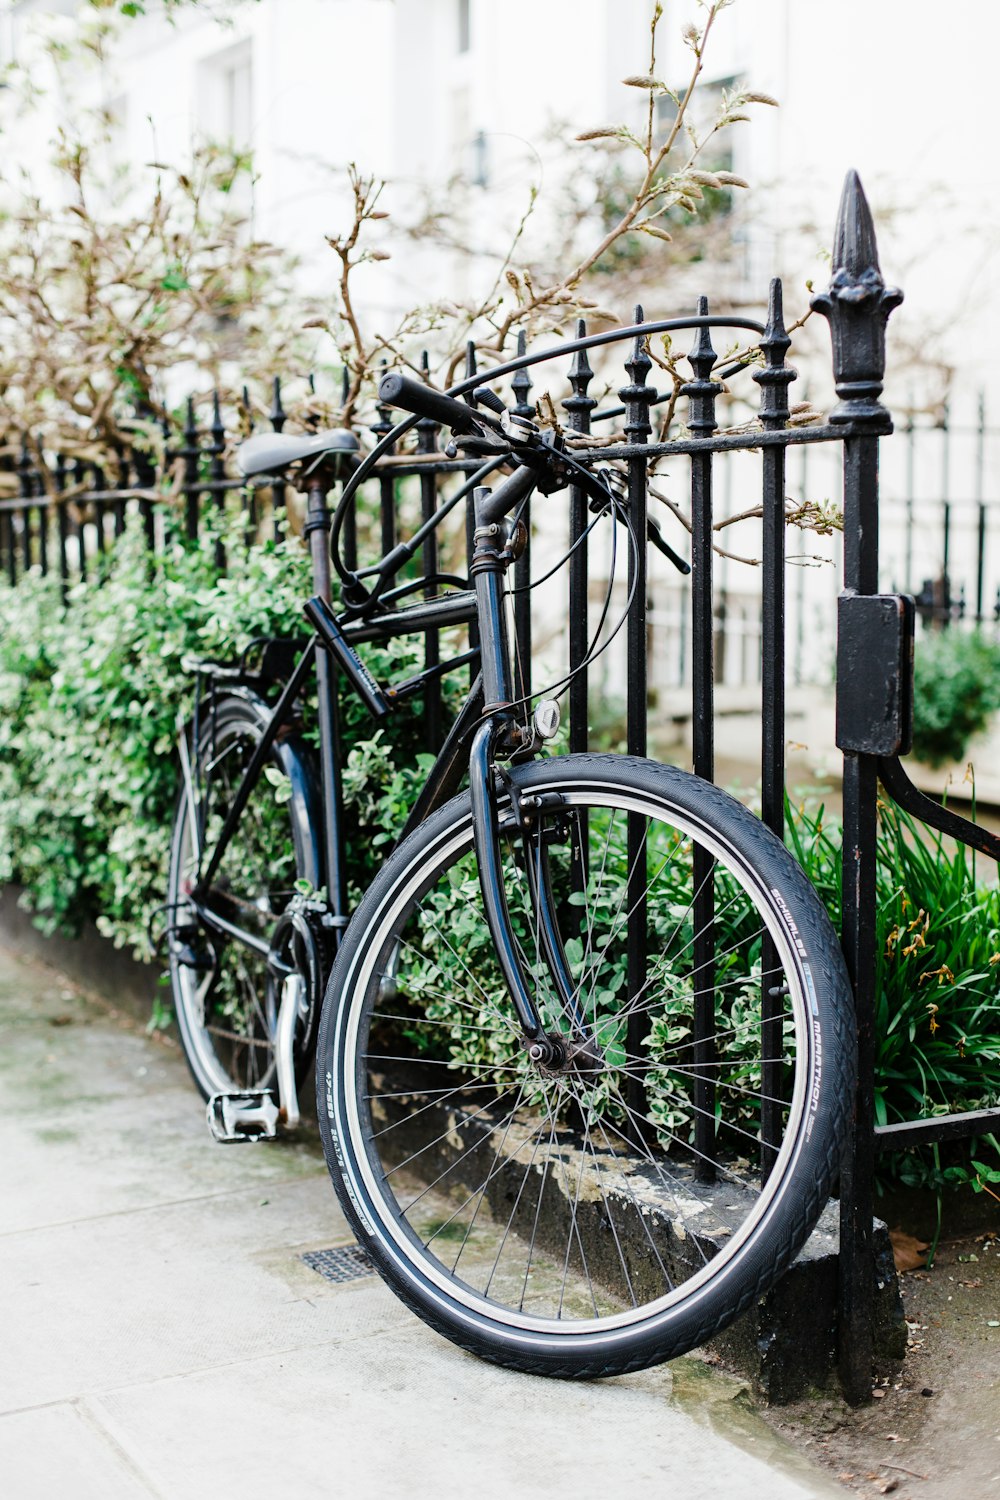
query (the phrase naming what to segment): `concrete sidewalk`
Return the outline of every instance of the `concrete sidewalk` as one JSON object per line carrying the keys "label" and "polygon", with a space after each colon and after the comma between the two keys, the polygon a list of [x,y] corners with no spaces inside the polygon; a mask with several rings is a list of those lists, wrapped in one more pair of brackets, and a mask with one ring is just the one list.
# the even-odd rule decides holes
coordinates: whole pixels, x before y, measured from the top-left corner
{"label": "concrete sidewalk", "polygon": [[5,1500],[50,1500],[64,1492],[79,1500],[216,1500],[475,1496],[558,1497],[725,1497],[729,1500],[820,1500],[841,1493],[776,1438],[743,1400],[744,1385],[693,1359],[607,1383],[565,1384],[517,1376],[468,1357],[427,1330],[372,1275],[335,1286],[302,1261],[304,1252],[351,1243],[315,1142],[223,1148],[212,1143],[181,1057],[82,998],[52,972],[0,954],[0,1309],[4,1358],[0,1375],[0,1492]]}

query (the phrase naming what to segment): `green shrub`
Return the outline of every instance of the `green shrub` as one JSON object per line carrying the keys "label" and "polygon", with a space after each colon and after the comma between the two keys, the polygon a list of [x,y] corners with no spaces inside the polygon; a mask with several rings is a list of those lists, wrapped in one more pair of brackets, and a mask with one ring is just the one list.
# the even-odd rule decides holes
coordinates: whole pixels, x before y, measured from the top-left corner
{"label": "green shrub", "polygon": [[[234,530],[228,539],[228,570],[221,576],[211,530],[193,545],[175,537],[154,564],[138,529],[130,526],[113,550],[102,582],[79,583],[63,606],[57,581],[31,574],[14,589],[0,584],[0,881],[20,880],[40,926],[72,932],[90,918],[117,943],[148,957],[147,923],[164,896],[169,830],[177,788],[174,755],[177,721],[189,712],[194,685],[179,663],[185,653],[232,659],[255,635],[300,633],[300,603],[309,590],[309,560],[298,541],[244,547]],[[955,850],[890,805],[881,808],[878,849],[876,1105],[879,1122],[1000,1104],[1000,888],[977,881],[975,856],[963,847]],[[362,891],[403,821],[427,770],[418,709],[393,717],[375,733],[361,703],[347,694],[342,704],[350,882]],[[754,948],[739,942],[750,916],[733,891],[720,901],[720,952],[742,952],[743,969],[729,975],[719,1018],[720,1048],[738,1062],[747,1089],[758,1086],[760,984]],[[841,830],[836,818],[789,806],[788,841],[838,927],[840,919]],[[887,1171],[936,1185],[977,1179],[984,1147],[943,1170],[925,1154],[888,1160]],[[365,648],[377,676],[407,676],[420,664],[421,642],[400,640],[387,649]],[[681,990],[654,1021],[650,1045],[655,1068],[658,1041],[675,1042],[685,1021]],[[690,845],[673,850],[669,869],[683,885],[689,880]],[[609,968],[601,981],[609,1018],[624,975]],[[468,890],[438,915],[441,922],[468,922]],[[609,880],[616,859],[626,879],[626,848],[609,847]],[[980,641],[953,633],[981,661],[988,651]],[[660,1123],[675,1132],[691,1123],[678,1115]],[[459,696],[463,684],[450,678],[447,693]],[[668,912],[672,895],[666,881],[662,898]],[[438,944],[434,962],[447,963]]]}
{"label": "green shrub", "polygon": [[1000,707],[1000,646],[977,632],[969,633],[953,628],[933,634],[926,634],[919,640],[915,653],[913,754],[932,766],[961,759],[972,736],[984,728],[992,714]]}
{"label": "green shrub", "polygon": [[[138,527],[130,526],[111,552],[103,580],[78,583],[63,606],[57,580],[31,573],[14,588],[0,586],[0,880],[22,882],[26,901],[43,930],[74,933],[89,919],[118,944],[149,958],[148,922],[162,898],[176,788],[175,749],[178,719],[190,712],[195,683],[179,664],[185,654],[232,660],[256,636],[302,634],[301,603],[310,591],[309,558],[297,540],[244,547],[234,521],[225,577],[216,562],[216,535],[210,530],[194,545],[175,538],[154,565]],[[377,858],[371,837],[361,835],[360,795],[379,801],[393,792],[401,808],[404,789],[416,781],[420,728],[419,699],[412,714],[398,715],[365,756],[365,772],[349,778],[348,843],[354,886],[363,888]],[[420,664],[420,642],[402,640],[386,648],[366,648],[366,658],[377,675],[407,676]],[[371,734],[368,715],[357,699],[344,695],[341,724],[347,749]]]}

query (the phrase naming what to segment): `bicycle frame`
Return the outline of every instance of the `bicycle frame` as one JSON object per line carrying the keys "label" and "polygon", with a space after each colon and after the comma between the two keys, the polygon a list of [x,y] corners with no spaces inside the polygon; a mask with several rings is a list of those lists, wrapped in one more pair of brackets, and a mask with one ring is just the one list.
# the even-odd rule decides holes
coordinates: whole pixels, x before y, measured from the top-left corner
{"label": "bicycle frame", "polygon": [[[207,857],[199,838],[199,875],[189,898],[195,913],[208,929],[260,952],[268,952],[261,939],[213,909],[209,895],[212,881],[280,733],[290,724],[296,702],[315,662],[323,831],[323,865],[327,894],[325,922],[336,948],[349,921],[345,858],[338,670],[378,719],[395,710],[430,680],[481,657],[482,667],[450,730],[401,833],[401,838],[456,792],[467,769],[470,777],[475,845],[489,926],[524,1037],[537,1047],[539,1059],[549,1060],[551,1045],[544,1036],[514,936],[504,894],[500,862],[500,829],[495,780],[497,754],[533,753],[533,734],[517,722],[502,587],[503,576],[514,556],[503,520],[531,491],[536,475],[520,468],[493,492],[483,487],[475,489],[476,548],[472,565],[475,590],[393,611],[393,615],[339,619],[332,610],[329,543],[330,517],[323,474],[317,471],[310,482],[305,530],[312,556],[315,594],[304,610],[315,631],[274,706],[244,772],[215,845]],[[402,635],[458,623],[478,623],[480,647],[430,667],[394,687],[383,688],[375,681],[354,648],[354,641],[386,641]],[[540,839],[534,861],[531,854],[530,814],[513,805],[514,827],[526,839],[526,863],[547,961],[564,1004],[574,1009],[568,966],[562,951]],[[190,785],[191,756],[181,754],[192,806],[200,809],[200,789]]]}

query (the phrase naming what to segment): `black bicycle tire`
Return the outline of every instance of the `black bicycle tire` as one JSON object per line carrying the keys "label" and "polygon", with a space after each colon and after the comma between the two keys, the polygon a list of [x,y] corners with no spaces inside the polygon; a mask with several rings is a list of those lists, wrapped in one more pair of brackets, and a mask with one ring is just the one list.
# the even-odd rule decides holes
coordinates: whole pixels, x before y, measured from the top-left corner
{"label": "black bicycle tire", "polygon": [[346,1085],[333,1063],[337,1033],[350,1023],[350,996],[346,991],[356,958],[373,942],[372,924],[408,871],[426,862],[429,849],[451,828],[470,817],[468,794],[455,798],[406,839],[385,864],[353,917],[328,985],[317,1042],[317,1108],[326,1159],[343,1211],[377,1271],[407,1306],[444,1337],[491,1362],[535,1374],[567,1378],[592,1378],[628,1373],[672,1358],[706,1342],[736,1319],[780,1277],[806,1241],[828,1199],[838,1174],[853,1090],[855,1051],[853,1001],[839,942],[815,891],[786,848],[759,820],[727,793],[675,768],[626,756],[580,755],[536,762],[512,772],[522,794],[558,780],[592,783],[609,780],[694,815],[739,851],[744,867],[754,873],[762,893],[771,890],[775,911],[784,911],[815,994],[819,1069],[810,1081],[811,1109],[800,1123],[794,1171],[773,1208],[716,1283],[689,1308],[682,1305],[616,1335],[590,1339],[562,1333],[527,1341],[442,1295],[378,1228],[378,1216],[356,1168],[359,1146],[344,1129]]}
{"label": "black bicycle tire", "polygon": [[[279,762],[286,771],[294,760],[303,767],[303,775],[293,779],[289,802],[290,834],[295,852],[296,876],[308,880],[315,888],[321,884],[321,865],[314,837],[319,824],[314,800],[299,789],[311,781],[312,775],[304,748],[287,736],[278,750]],[[252,694],[220,693],[204,709],[201,742],[195,749],[195,756],[202,756],[210,737],[242,726],[259,735],[268,716],[268,706]],[[177,959],[168,942],[169,974],[179,1037],[189,1071],[200,1096],[206,1100],[216,1091],[199,1068],[196,1046],[188,1031],[184,1005],[178,998]],[[171,832],[168,872],[168,919],[173,921],[173,908],[177,900],[176,864],[180,839],[188,811],[186,792],[182,777]],[[312,1060],[316,1030],[314,1026],[309,1046],[296,1052],[295,1067],[297,1082],[302,1084]],[[234,1091],[238,1091],[237,1080],[231,1080]]]}

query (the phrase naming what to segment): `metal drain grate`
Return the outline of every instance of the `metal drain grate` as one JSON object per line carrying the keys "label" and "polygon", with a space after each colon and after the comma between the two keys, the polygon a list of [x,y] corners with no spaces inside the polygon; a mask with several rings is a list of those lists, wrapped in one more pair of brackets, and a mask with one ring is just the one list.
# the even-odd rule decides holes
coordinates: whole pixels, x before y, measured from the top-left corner
{"label": "metal drain grate", "polygon": [[326,1279],[338,1284],[376,1274],[367,1255],[357,1244],[305,1253],[301,1258],[308,1266]]}

